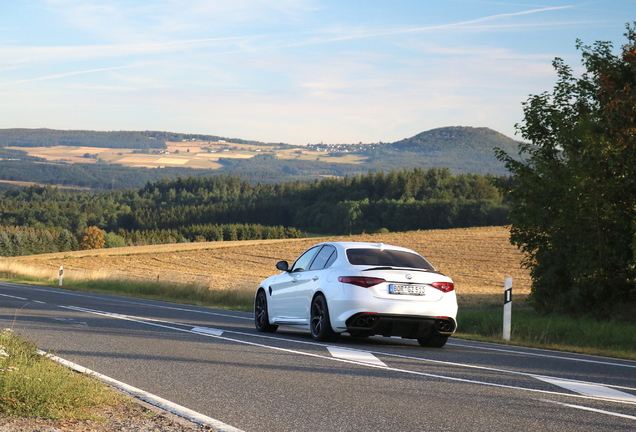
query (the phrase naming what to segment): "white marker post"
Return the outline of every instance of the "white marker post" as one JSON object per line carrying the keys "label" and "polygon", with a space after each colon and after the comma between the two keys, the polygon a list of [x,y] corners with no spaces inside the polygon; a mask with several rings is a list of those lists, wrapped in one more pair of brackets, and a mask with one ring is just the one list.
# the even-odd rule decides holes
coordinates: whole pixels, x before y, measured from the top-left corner
{"label": "white marker post", "polygon": [[63,284],[63,266],[60,266],[59,273],[59,286],[61,287]]}
{"label": "white marker post", "polygon": [[512,299],[512,277],[507,277],[504,282],[504,301],[503,324],[503,339],[509,342],[511,334],[511,321]]}

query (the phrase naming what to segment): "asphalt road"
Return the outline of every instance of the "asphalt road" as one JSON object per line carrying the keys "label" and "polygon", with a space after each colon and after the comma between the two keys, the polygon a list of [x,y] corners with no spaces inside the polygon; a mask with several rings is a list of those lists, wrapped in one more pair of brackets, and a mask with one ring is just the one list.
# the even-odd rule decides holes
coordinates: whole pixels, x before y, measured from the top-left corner
{"label": "asphalt road", "polygon": [[0,282],[0,328],[11,328],[36,342],[40,348],[65,359],[154,394],[248,432],[281,431],[636,431],[636,362],[451,339],[443,349],[422,348],[414,341],[391,338],[353,339],[345,335],[335,344],[314,343],[307,332],[281,327],[277,333],[267,335],[255,332],[251,314],[246,313]]}

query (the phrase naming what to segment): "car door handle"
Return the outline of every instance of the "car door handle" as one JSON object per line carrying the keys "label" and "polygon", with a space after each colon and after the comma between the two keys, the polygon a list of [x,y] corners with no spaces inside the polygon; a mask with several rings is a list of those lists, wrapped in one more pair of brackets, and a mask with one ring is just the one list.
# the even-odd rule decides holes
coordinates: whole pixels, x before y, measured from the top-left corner
{"label": "car door handle", "polygon": [[315,281],[319,280],[319,276],[315,276],[311,279],[314,281]]}

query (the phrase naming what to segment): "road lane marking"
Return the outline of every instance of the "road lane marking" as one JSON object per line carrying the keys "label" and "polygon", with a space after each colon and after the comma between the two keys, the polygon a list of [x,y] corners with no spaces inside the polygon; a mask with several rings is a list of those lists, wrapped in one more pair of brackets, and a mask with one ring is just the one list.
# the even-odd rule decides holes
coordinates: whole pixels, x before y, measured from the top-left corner
{"label": "road lane marking", "polygon": [[[479,350],[486,350],[525,355],[532,356],[537,356],[569,361],[582,362],[620,367],[636,368],[636,361],[631,364],[600,360],[569,357],[550,354],[491,347],[470,345],[463,343],[448,342],[447,346],[454,346]],[[159,308],[189,312],[201,314],[246,320],[253,320],[252,316],[247,317],[225,313],[214,312],[184,307],[177,307],[158,304],[161,302],[127,300],[119,298],[112,298],[112,295],[107,297],[112,301],[138,305],[151,306]],[[20,284],[2,283],[8,286],[27,287],[34,291],[49,292],[54,292],[68,295],[86,297],[94,297],[94,295],[75,292],[66,292],[65,290],[49,289],[44,289],[26,284]],[[395,356],[396,355],[379,352],[381,354]],[[420,360],[429,360],[416,357],[411,357]],[[23,300],[29,300],[24,298],[14,297]],[[295,341],[301,343],[307,343],[309,342]],[[468,364],[463,366],[471,367]],[[12,297],[4,294],[0,294],[10,297]]]}
{"label": "road lane marking", "polygon": [[[554,377],[540,375],[533,373],[497,368],[446,361],[437,360],[411,356],[389,353],[370,351],[370,353],[383,355],[388,357],[392,357],[417,361],[424,361],[430,363],[446,365],[487,371],[535,378],[558,379]],[[636,388],[627,387],[615,385],[588,383],[594,385],[601,385],[605,387],[608,387],[636,392]]]}
{"label": "road lane marking", "polygon": [[352,361],[376,365],[384,367],[387,367],[387,365],[369,352],[338,347],[328,346],[327,348],[333,357],[347,359]]}
{"label": "road lane marking", "polygon": [[6,297],[19,300],[28,301],[28,299],[26,298],[20,297],[4,294],[0,294],[0,296]]}
{"label": "road lane marking", "polygon": [[537,379],[572,391],[580,394],[607,399],[612,399],[631,402],[636,402],[636,395],[623,392],[601,385],[593,383],[541,376],[536,376]]}
{"label": "road lane marking", "polygon": [[78,321],[72,318],[67,318],[53,317],[52,319],[56,321],[58,321],[72,325],[79,326],[88,327],[88,325],[86,322]]}
{"label": "road lane marking", "polygon": [[579,409],[599,413],[605,414],[613,416],[625,418],[633,420],[636,420],[636,416],[633,416],[625,414],[619,413],[603,410],[577,405],[569,404],[561,402],[543,399],[539,399],[540,401],[555,404],[577,409]]}
{"label": "road lane marking", "polygon": [[193,327],[191,330],[194,332],[209,335],[220,336],[223,334],[223,330],[215,329],[216,328],[202,327]]}
{"label": "road lane marking", "polygon": [[[246,341],[225,336],[218,336],[208,333],[204,334],[195,332],[189,329],[174,327],[176,325],[189,326],[181,323],[176,323],[148,321],[141,317],[127,316],[71,306],[60,306],[62,307],[82,312],[105,316],[182,332],[197,334],[215,338],[221,340],[294,354],[310,357],[375,368],[400,373],[478,385],[483,385],[498,388],[533,392],[537,393],[576,398],[608,401],[632,405],[636,405],[636,402],[604,398],[593,396],[567,393],[516,386],[441,375],[411,370],[378,365],[373,363],[368,363],[342,358],[317,354],[263,344],[264,343]],[[243,335],[254,336],[253,334],[242,333]],[[535,375],[527,374],[523,374],[535,377]]]}
{"label": "road lane marking", "polygon": [[202,414],[150,393],[84,367],[56,356],[38,350],[38,353],[47,357],[54,361],[80,373],[88,374],[104,382],[128,393],[138,398],[172,413],[191,420],[197,423],[212,427],[221,432],[244,432],[244,431]]}
{"label": "road lane marking", "polygon": [[548,354],[531,352],[500,348],[488,347],[482,347],[471,345],[451,343],[447,345],[458,346],[464,348],[471,348],[480,350],[484,350],[502,352],[513,354],[519,354],[531,356],[544,357],[561,360],[590,363],[631,368],[636,368],[636,363],[632,364],[619,363],[608,361],[595,360],[561,356],[553,354]]}

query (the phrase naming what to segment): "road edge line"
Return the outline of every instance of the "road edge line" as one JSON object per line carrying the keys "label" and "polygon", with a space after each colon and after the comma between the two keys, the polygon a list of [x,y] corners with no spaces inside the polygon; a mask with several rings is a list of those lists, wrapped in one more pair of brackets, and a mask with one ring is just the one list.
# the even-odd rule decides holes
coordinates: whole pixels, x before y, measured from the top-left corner
{"label": "road edge line", "polygon": [[77,364],[45,352],[41,350],[37,350],[39,354],[77,372],[87,374],[105,383],[129,394],[152,405],[199,424],[212,427],[216,429],[220,432],[245,432],[239,429],[215,419],[204,415],[195,411],[177,404],[150,393],[89,369]]}

